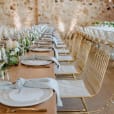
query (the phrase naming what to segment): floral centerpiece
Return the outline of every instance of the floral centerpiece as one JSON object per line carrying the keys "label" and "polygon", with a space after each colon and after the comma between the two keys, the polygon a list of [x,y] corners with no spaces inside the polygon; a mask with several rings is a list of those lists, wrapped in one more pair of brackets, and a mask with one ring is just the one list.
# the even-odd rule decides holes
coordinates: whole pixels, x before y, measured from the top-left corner
{"label": "floral centerpiece", "polygon": [[5,65],[6,67],[6,63],[8,63],[7,54],[6,56],[6,51],[3,44],[1,45],[0,46],[0,78],[4,80],[5,76],[5,72],[6,68]]}
{"label": "floral centerpiece", "polygon": [[23,53],[25,53],[29,51],[31,45],[35,43],[34,42],[38,39],[39,39],[40,36],[38,31],[36,31],[38,30],[34,28],[34,30],[32,27],[32,29],[24,31],[25,32],[20,33],[20,37],[19,42],[22,49],[23,49]]}
{"label": "floral centerpiece", "polygon": [[9,39],[10,40],[6,41],[6,51],[7,61],[6,65],[10,66],[11,65],[18,65],[19,61],[20,50],[21,52],[20,47],[18,41]]}
{"label": "floral centerpiece", "polygon": [[23,54],[26,52],[28,52],[31,44],[30,40],[26,37],[25,38],[21,38],[19,42],[21,46],[21,47],[23,50]]}
{"label": "floral centerpiece", "polygon": [[[7,67],[15,65],[18,65],[19,63],[19,55],[20,57],[23,53],[23,55],[27,52],[28,52],[31,45],[44,34],[47,29],[47,25],[42,25],[43,24],[39,25],[35,25],[30,28],[23,28],[19,31],[15,29],[11,28],[4,28],[3,26],[2,30],[3,29],[1,33],[2,33],[1,40],[2,41],[4,41],[5,45],[3,45],[0,49],[0,77],[3,77],[4,78],[7,73],[6,71]],[[12,39],[15,38],[17,39]]]}

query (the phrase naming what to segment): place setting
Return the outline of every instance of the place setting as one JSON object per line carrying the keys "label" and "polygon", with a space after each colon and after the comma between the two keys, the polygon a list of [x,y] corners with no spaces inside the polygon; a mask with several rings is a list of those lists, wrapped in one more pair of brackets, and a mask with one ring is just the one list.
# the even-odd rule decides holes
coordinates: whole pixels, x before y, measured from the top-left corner
{"label": "place setting", "polygon": [[41,67],[41,66],[45,68],[46,65],[48,68],[51,63],[55,63],[59,69],[60,65],[58,61],[55,57],[48,56],[44,56],[38,55],[40,56],[36,55],[32,55],[30,56],[25,56],[21,57],[20,62],[22,64],[28,66],[32,66],[35,67],[35,66],[39,67],[37,66]]}
{"label": "place setting", "polygon": [[[12,107],[9,109],[5,111],[7,112],[24,111],[30,111],[41,112],[39,111],[43,112],[48,110],[44,109],[39,109],[30,107],[28,106],[32,106],[40,104],[47,101],[48,100],[52,97],[54,92],[52,91],[54,90],[56,94],[57,98],[57,104],[58,106],[62,106],[62,102],[60,96],[58,84],[56,80],[52,78],[36,78],[32,79],[18,78],[15,83],[11,83],[10,81],[6,81],[4,80],[0,81],[0,103],[7,106]],[[14,107],[13,109],[11,108]]]}

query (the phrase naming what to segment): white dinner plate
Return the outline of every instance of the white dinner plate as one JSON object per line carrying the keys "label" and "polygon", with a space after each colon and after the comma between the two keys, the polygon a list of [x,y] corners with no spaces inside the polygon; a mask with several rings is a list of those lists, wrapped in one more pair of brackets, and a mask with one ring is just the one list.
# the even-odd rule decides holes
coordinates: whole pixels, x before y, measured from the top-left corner
{"label": "white dinner plate", "polygon": [[29,66],[39,66],[48,65],[52,63],[52,59],[51,61],[49,56],[43,56],[31,55],[33,56],[24,57],[22,58],[21,63],[21,64]]}
{"label": "white dinner plate", "polygon": [[22,64],[29,66],[39,66],[48,65],[52,62],[51,61],[43,60],[22,60],[21,63]]}
{"label": "white dinner plate", "polygon": [[48,52],[52,50],[49,48],[32,48],[31,51],[40,52]]}
{"label": "white dinner plate", "polygon": [[9,89],[2,92],[0,92],[0,103],[4,104],[4,105],[16,107],[30,106],[42,103],[43,102],[44,102],[52,97],[53,93],[54,92],[50,89],[45,89],[35,88],[31,88],[23,87],[20,93],[19,94],[18,89]]}

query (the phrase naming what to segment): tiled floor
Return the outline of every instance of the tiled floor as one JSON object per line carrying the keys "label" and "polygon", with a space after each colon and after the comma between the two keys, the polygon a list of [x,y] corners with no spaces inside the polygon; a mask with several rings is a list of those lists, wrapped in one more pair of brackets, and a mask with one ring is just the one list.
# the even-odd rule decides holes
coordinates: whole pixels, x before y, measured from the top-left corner
{"label": "tiled floor", "polygon": [[[88,113],[91,114],[114,114],[114,106],[113,102],[112,104],[110,100],[112,95],[114,94],[114,62],[112,65],[112,63],[108,66],[108,70],[107,70],[103,84],[103,85],[100,92],[95,96],[91,98],[86,99],[87,104],[89,111],[101,110],[100,111],[99,113],[95,112]],[[77,102],[74,104],[74,100],[68,102],[66,99],[64,102],[66,106],[70,103],[70,106],[73,107],[74,107],[74,105],[79,107],[79,101],[75,101]],[[64,113],[62,112],[58,112],[58,114],[78,114],[80,113],[72,112],[67,112],[69,113],[65,112]],[[85,114],[87,113],[82,113]]]}

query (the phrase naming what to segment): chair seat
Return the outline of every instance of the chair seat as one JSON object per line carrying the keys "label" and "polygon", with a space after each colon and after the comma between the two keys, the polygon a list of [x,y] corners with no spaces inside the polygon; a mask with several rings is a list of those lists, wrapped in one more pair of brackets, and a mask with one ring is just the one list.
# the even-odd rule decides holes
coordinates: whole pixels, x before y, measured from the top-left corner
{"label": "chair seat", "polygon": [[56,48],[64,48],[68,47],[64,44],[60,45],[56,45]]}
{"label": "chair seat", "polygon": [[57,52],[60,54],[69,54],[71,52],[67,49],[57,49]]}
{"label": "chair seat", "polygon": [[74,60],[72,56],[68,55],[62,55],[64,56],[59,56],[58,59],[59,62],[72,62]]}
{"label": "chair seat", "polygon": [[84,83],[83,80],[57,80],[58,82],[60,92],[60,96],[63,97],[81,97],[79,96],[83,97],[87,97],[91,96],[87,89],[86,88]]}
{"label": "chair seat", "polygon": [[64,42],[62,41],[58,41],[57,44],[60,45],[64,45]]}
{"label": "chair seat", "polygon": [[56,41],[59,42],[64,42],[59,38],[57,38]]}
{"label": "chair seat", "polygon": [[61,69],[57,69],[56,65],[54,71],[56,75],[70,75],[78,73],[78,72],[75,67],[74,65],[61,65],[60,68]]}

